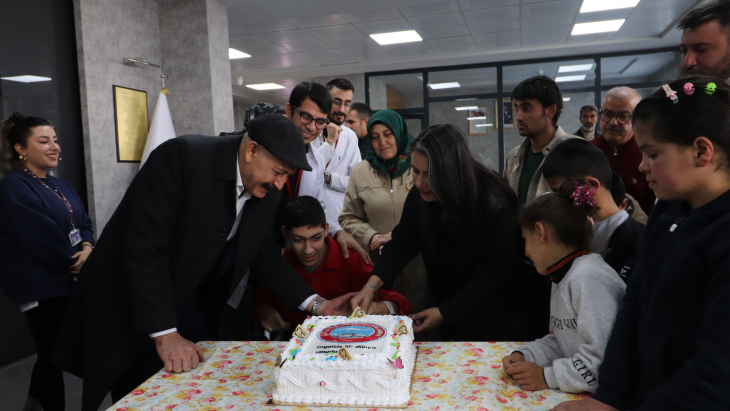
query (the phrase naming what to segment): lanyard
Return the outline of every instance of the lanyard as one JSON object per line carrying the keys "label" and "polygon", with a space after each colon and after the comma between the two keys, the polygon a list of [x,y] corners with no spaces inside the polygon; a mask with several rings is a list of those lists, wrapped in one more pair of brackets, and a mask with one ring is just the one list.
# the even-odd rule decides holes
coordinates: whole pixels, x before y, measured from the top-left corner
{"label": "lanyard", "polygon": [[55,190],[50,187],[44,182],[36,175],[24,165],[23,170],[24,171],[31,176],[46,188],[55,194],[58,198],[62,200],[66,207],[69,213],[72,226],[74,230],[76,229],[74,224],[73,217],[73,209],[71,204],[61,192],[57,190]]}
{"label": "lanyard", "polygon": [[299,168],[297,182],[295,187],[294,194],[292,193],[291,186],[288,179],[287,178],[286,184],[290,199],[294,199],[295,195],[298,191],[299,186],[302,174],[302,170],[300,169]]}

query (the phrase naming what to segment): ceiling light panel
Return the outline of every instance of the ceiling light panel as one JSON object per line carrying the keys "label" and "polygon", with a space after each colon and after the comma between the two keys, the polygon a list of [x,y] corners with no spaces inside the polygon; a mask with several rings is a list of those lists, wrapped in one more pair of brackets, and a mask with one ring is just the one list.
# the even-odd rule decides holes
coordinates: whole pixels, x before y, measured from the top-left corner
{"label": "ceiling light panel", "polygon": [[19,76],[3,77],[0,79],[5,80],[26,83],[31,83],[38,82],[51,81],[51,78],[31,75],[23,75]]}
{"label": "ceiling light panel", "polygon": [[407,30],[409,31],[404,31],[387,33],[371,34],[370,37],[381,45],[415,42],[421,41],[423,40],[418,34],[415,30]]}
{"label": "ceiling light panel", "polygon": [[592,69],[594,64],[595,63],[592,63],[588,64],[582,64],[574,65],[560,66],[558,72],[559,73],[575,72],[582,71],[588,71]]}
{"label": "ceiling light panel", "polygon": [[466,119],[470,121],[477,120],[486,120],[486,116],[479,116],[477,117],[469,117]]}
{"label": "ceiling light panel", "polygon": [[579,13],[585,13],[618,9],[631,8],[635,7],[639,2],[639,0],[584,0],[581,8]]}
{"label": "ceiling light panel", "polygon": [[456,110],[459,111],[473,110],[477,110],[480,108],[477,106],[466,106],[462,107],[455,107]]}
{"label": "ceiling light panel", "polygon": [[440,89],[455,88],[459,88],[460,84],[457,82],[448,82],[444,83],[430,83],[429,86],[430,88],[435,90]]}
{"label": "ceiling light panel", "polygon": [[581,23],[575,24],[571,33],[571,35],[580,35],[600,33],[613,32],[618,31],[624,23],[626,19],[616,19],[618,20],[597,21],[599,22]]}
{"label": "ceiling light panel", "polygon": [[563,97],[563,102],[569,102],[571,99],[571,97]]}
{"label": "ceiling light panel", "polygon": [[249,84],[245,86],[256,90],[266,90],[281,89],[285,88],[284,86],[274,83],[263,83],[261,84]]}
{"label": "ceiling light panel", "polygon": [[556,77],[555,82],[564,82],[581,81],[585,80],[586,76],[585,74],[581,75],[563,76],[560,76]]}

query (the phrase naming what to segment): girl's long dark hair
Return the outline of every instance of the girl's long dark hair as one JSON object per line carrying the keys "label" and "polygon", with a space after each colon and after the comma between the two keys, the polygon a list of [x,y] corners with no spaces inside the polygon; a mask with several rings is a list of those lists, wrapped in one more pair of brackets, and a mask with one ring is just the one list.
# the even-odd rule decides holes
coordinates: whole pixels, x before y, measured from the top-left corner
{"label": "girl's long dark hair", "polygon": [[469,149],[467,140],[460,128],[452,124],[436,124],[426,128],[414,139],[410,146],[410,151],[418,151],[426,155],[428,159],[429,183],[433,193],[444,210],[441,221],[447,228],[462,234],[466,232],[470,233],[478,228],[477,222],[480,209],[479,191],[486,189],[493,191],[507,199],[509,205],[517,209],[520,204],[515,193],[503,178],[474,159]]}

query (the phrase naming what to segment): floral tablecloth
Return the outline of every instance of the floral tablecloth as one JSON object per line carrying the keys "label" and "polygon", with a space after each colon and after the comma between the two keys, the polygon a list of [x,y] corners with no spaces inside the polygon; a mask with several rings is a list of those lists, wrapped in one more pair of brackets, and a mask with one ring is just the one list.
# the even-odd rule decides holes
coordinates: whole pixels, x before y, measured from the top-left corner
{"label": "floral tablecloth", "polygon": [[[241,411],[245,410],[292,411],[355,411],[356,408],[267,406],[275,387],[273,372],[276,354],[284,348],[286,342],[200,342],[200,346],[204,348],[206,361],[197,368],[188,373],[172,374],[161,371],[109,409],[111,411],[166,411]],[[523,343],[457,342],[425,342],[416,344],[421,346],[417,361],[409,410],[458,410],[483,411],[548,410],[564,401],[586,398],[583,394],[576,395],[550,390],[532,392],[520,390],[502,369],[501,358],[518,348]],[[365,407],[358,410],[374,411],[378,407]]]}

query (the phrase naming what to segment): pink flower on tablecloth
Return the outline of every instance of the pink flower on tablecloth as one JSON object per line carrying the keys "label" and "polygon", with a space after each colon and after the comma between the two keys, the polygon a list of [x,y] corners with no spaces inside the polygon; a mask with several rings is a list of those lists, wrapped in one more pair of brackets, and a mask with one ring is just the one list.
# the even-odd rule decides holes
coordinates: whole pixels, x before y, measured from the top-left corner
{"label": "pink flower on tablecloth", "polygon": [[237,391],[233,391],[232,394],[236,396],[243,394],[243,391],[239,391],[241,390]]}
{"label": "pink flower on tablecloth", "polygon": [[524,398],[528,398],[528,397],[525,393],[521,392],[515,392],[514,394],[513,392],[512,398],[517,397]]}
{"label": "pink flower on tablecloth", "polygon": [[262,382],[263,380],[263,378],[258,378],[254,381],[257,382]]}
{"label": "pink flower on tablecloth", "polygon": [[226,360],[224,361],[220,361],[221,364],[228,365],[232,364],[232,361],[230,360]]}
{"label": "pink flower on tablecloth", "polygon": [[416,380],[416,381],[425,383],[433,381],[429,378],[420,378]]}
{"label": "pink flower on tablecloth", "polygon": [[250,356],[255,354],[252,352],[248,352],[245,354]]}
{"label": "pink flower on tablecloth", "polygon": [[487,377],[481,376],[477,376],[473,378],[476,379],[474,380],[480,384],[480,385],[484,385],[490,379]]}
{"label": "pink flower on tablecloth", "polygon": [[484,351],[483,349],[477,348],[472,348],[470,351],[476,355],[479,355],[483,353]]}
{"label": "pink flower on tablecloth", "polygon": [[165,409],[172,409],[178,406],[178,404],[171,404],[167,406],[166,405]]}
{"label": "pink flower on tablecloth", "polygon": [[187,385],[187,386],[192,387],[194,387],[198,385],[198,383],[192,382],[188,384]]}
{"label": "pink flower on tablecloth", "polygon": [[129,409],[129,407],[122,407],[120,408],[119,408],[115,411],[128,411]]}
{"label": "pink flower on tablecloth", "polygon": [[439,395],[437,394],[427,394],[426,397],[432,399],[437,397]]}
{"label": "pink flower on tablecloth", "polygon": [[475,401],[479,398],[475,396],[468,396],[463,398],[467,401]]}
{"label": "pink flower on tablecloth", "polygon": [[226,409],[230,409],[234,407],[234,405],[232,404],[228,405],[224,408]]}
{"label": "pink flower on tablecloth", "polygon": [[440,374],[433,374],[433,377],[436,378],[440,376]]}
{"label": "pink flower on tablecloth", "polygon": [[415,404],[411,401],[409,401],[408,404],[408,406],[411,406]]}
{"label": "pink flower on tablecloth", "polygon": [[366,410],[368,411],[378,411],[378,409],[376,408],[372,408],[370,409]]}
{"label": "pink flower on tablecloth", "polygon": [[439,363],[432,362],[431,363],[427,363],[428,366],[434,366],[438,364]]}
{"label": "pink flower on tablecloth", "polygon": [[226,355],[221,355],[220,358],[227,358],[230,356]]}
{"label": "pink flower on tablecloth", "polygon": [[431,350],[420,350],[419,353],[423,355],[428,355],[433,354],[433,351]]}
{"label": "pink flower on tablecloth", "polygon": [[136,396],[144,394],[146,392],[143,390],[135,390],[131,392],[130,391],[130,395]]}
{"label": "pink flower on tablecloth", "polygon": [[221,379],[217,381],[220,383],[225,383],[228,381],[224,379]]}
{"label": "pink flower on tablecloth", "polygon": [[273,349],[265,349],[267,350],[262,350],[262,353],[269,353],[273,352]]}
{"label": "pink flower on tablecloth", "polygon": [[255,371],[255,374],[259,375],[262,374],[263,371]]}
{"label": "pink flower on tablecloth", "polygon": [[464,343],[463,346],[466,347],[471,347],[474,345],[470,343]]}
{"label": "pink flower on tablecloth", "polygon": [[231,348],[233,349],[231,350],[236,350],[240,348],[242,346],[236,346]]}
{"label": "pink flower on tablecloth", "polygon": [[251,377],[249,376],[239,376],[235,378],[236,380],[240,381],[244,381],[249,379]]}
{"label": "pink flower on tablecloth", "polygon": [[223,353],[227,354],[231,352],[231,350],[222,350]]}
{"label": "pink flower on tablecloth", "polygon": [[268,363],[271,361],[269,360],[263,359],[265,360],[260,361],[259,364],[263,364]]}
{"label": "pink flower on tablecloth", "polygon": [[211,403],[216,401],[217,400],[213,397],[210,397],[208,398],[203,401]]}
{"label": "pink flower on tablecloth", "polygon": [[195,375],[191,377],[194,380],[200,380],[201,378],[201,376],[197,375]]}
{"label": "pink flower on tablecloth", "polygon": [[168,378],[172,376],[172,374],[165,374],[161,375],[161,378]]}
{"label": "pink flower on tablecloth", "polygon": [[489,411],[488,409],[480,406],[478,410],[479,411]]}
{"label": "pink flower on tablecloth", "polygon": [[493,364],[492,363],[491,368],[496,369],[498,369],[502,367],[501,365],[497,364]]}
{"label": "pink flower on tablecloth", "polygon": [[472,369],[468,369],[464,371],[467,374],[473,374],[474,372],[474,370]]}
{"label": "pink flower on tablecloth", "polygon": [[499,376],[499,378],[504,384],[509,385],[509,383],[506,379],[505,377],[501,376]]}
{"label": "pink flower on tablecloth", "polygon": [[434,349],[438,349],[437,350],[442,348],[440,347],[442,346],[435,346]]}
{"label": "pink flower on tablecloth", "polygon": [[160,388],[160,387],[158,384],[157,386],[153,386],[152,389],[156,390]]}
{"label": "pink flower on tablecloth", "polygon": [[193,396],[201,394],[202,392],[203,391],[197,389],[195,390],[190,390],[186,393],[190,396]]}
{"label": "pink flower on tablecloth", "polygon": [[208,376],[214,373],[215,372],[208,372],[204,373],[204,375]]}
{"label": "pink flower on tablecloth", "polygon": [[501,395],[496,394],[495,396],[498,401],[502,403],[507,403],[508,401],[508,400],[500,396]]}

